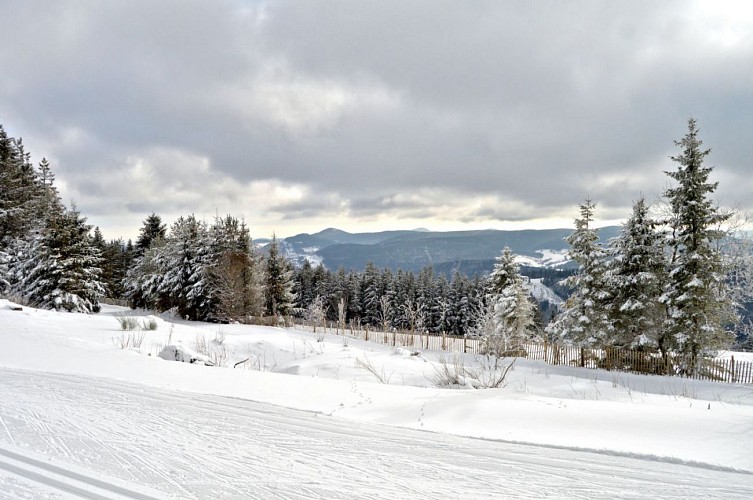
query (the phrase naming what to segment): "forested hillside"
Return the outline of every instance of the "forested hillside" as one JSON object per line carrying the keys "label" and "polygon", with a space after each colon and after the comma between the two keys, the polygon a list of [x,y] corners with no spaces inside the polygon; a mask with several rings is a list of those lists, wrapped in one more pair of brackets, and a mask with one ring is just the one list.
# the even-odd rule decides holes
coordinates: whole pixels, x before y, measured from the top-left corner
{"label": "forested hillside", "polygon": [[[683,353],[694,359],[733,345],[751,346],[749,311],[753,302],[753,267],[749,242],[733,223],[733,213],[721,210],[710,199],[718,184],[708,181],[713,169],[702,164],[709,151],[702,149],[695,120],[689,120],[688,132],[677,144],[681,152],[672,158],[677,170],[667,172],[675,184],[665,191],[665,204],[659,212],[639,198],[624,226],[595,229],[596,204],[589,199],[581,206],[574,230],[431,232],[423,230],[352,234],[331,228],[313,235],[303,234],[280,241],[273,236],[260,250],[253,243],[246,222],[229,215],[206,222],[192,214],[180,217],[168,227],[154,212],[143,221],[138,241],[105,240],[99,228],[91,228],[75,206],[64,207],[56,190],[51,165],[43,158],[35,167],[22,141],[8,136],[0,126],[0,294],[36,306],[70,311],[97,312],[101,298],[125,300],[133,307],[169,311],[186,318],[222,322],[298,317],[313,321],[329,320],[384,329],[401,329],[504,339],[505,350],[523,340],[546,340],[591,347],[624,347]],[[549,262],[550,268],[531,266],[537,255]],[[552,291],[567,299],[563,306]],[[542,285],[552,289],[542,295]]]}

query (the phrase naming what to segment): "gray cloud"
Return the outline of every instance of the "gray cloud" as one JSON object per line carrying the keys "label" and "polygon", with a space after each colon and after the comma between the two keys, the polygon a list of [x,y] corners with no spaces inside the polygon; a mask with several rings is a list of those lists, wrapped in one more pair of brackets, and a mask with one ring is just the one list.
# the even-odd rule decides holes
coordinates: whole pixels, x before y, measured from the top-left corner
{"label": "gray cloud", "polygon": [[733,5],[677,2],[325,2],[237,2],[4,2],[0,31],[0,65],[8,70],[0,83],[0,120],[11,133],[24,136],[31,151],[52,158],[64,190],[96,222],[133,212],[135,229],[146,212],[166,213],[226,211],[247,216],[252,225],[276,226],[280,234],[292,222],[325,225],[372,220],[456,221],[469,224],[570,217],[586,195],[598,201],[604,219],[626,217],[631,202],[642,194],[650,199],[664,191],[674,140],[683,136],[686,118],[697,117],[720,180],[720,198],[752,209],[748,164],[753,148],[749,137],[753,114],[753,13],[734,10]]}

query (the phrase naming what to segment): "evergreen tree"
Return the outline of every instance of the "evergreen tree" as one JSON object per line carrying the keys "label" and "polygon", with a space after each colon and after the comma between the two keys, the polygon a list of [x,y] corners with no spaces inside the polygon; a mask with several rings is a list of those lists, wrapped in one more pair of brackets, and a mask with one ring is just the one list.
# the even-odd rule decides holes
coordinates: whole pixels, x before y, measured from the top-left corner
{"label": "evergreen tree", "polygon": [[90,227],[74,207],[50,220],[41,239],[35,241],[34,245],[33,258],[27,262],[28,273],[23,280],[24,291],[30,303],[36,307],[62,309],[67,311],[91,313],[100,311],[98,299],[103,296],[105,290],[101,281],[100,254],[89,235]]}
{"label": "evergreen tree", "polygon": [[548,333],[574,345],[600,347],[608,344],[612,328],[608,313],[609,298],[605,281],[607,264],[605,252],[599,243],[598,233],[593,224],[595,204],[588,198],[580,207],[581,217],[575,220],[576,229],[566,240],[570,246],[570,256],[579,266],[578,273],[567,279],[567,284],[574,288],[574,292],[566,302],[565,309],[553,324],[548,327]]}
{"label": "evergreen tree", "polygon": [[163,224],[160,216],[152,212],[144,221],[136,242],[136,256],[139,257],[143,255],[145,251],[149,248],[154,240],[158,238],[165,238],[166,234],[166,226]]}
{"label": "evergreen tree", "polygon": [[521,352],[523,343],[531,338],[535,314],[535,305],[530,301],[528,292],[523,278],[519,272],[519,268],[515,261],[515,256],[508,247],[505,247],[501,255],[497,257],[494,269],[489,277],[488,283],[489,295],[487,299],[492,311],[492,331],[485,333],[483,345],[485,352],[499,356],[516,355]]}
{"label": "evergreen tree", "polygon": [[128,300],[132,308],[151,309],[161,311],[170,309],[172,302],[168,293],[163,291],[162,283],[164,272],[162,264],[166,260],[162,257],[165,252],[166,242],[165,238],[156,238],[142,256],[134,259],[132,265],[128,268],[124,282],[124,295]]}
{"label": "evergreen tree", "polygon": [[211,310],[207,310],[207,319],[221,321],[242,321],[248,316],[260,314],[262,306],[260,276],[258,265],[258,259],[254,253],[249,231],[243,222],[227,214],[225,218],[217,218],[210,230],[209,238],[210,254],[207,260],[209,279],[208,293],[210,297]]}
{"label": "evergreen tree", "polygon": [[665,316],[665,308],[661,301],[666,278],[663,234],[657,231],[657,222],[650,218],[645,200],[641,198],[633,205],[633,213],[623,227],[621,235],[610,243],[610,252],[612,256],[607,283],[610,297],[610,313],[614,326],[614,334],[609,343],[613,346],[627,348],[656,347],[662,333]]}
{"label": "evergreen tree", "polygon": [[176,307],[178,313],[181,317],[193,319],[208,319],[213,306],[210,290],[210,278],[208,272],[210,248],[206,224],[196,219],[194,215],[180,217],[173,225],[162,252],[157,254],[159,267],[162,273],[159,292],[169,298],[171,307]]}
{"label": "evergreen tree", "polygon": [[682,148],[682,153],[670,158],[678,164],[676,171],[665,173],[677,182],[677,186],[669,189],[665,193],[672,211],[670,248],[671,254],[669,281],[664,298],[669,314],[666,323],[666,334],[659,339],[659,346],[663,353],[673,347],[690,356],[691,362],[686,370],[692,371],[699,356],[708,354],[732,344],[732,334],[724,328],[732,319],[732,310],[725,280],[722,258],[718,245],[723,235],[719,228],[730,216],[721,214],[708,197],[716,190],[718,183],[707,182],[712,169],[703,165],[704,158],[710,153],[709,149],[702,150],[695,119],[689,119],[688,132],[676,145]]}
{"label": "evergreen tree", "polygon": [[267,314],[275,316],[281,315],[283,316],[291,314],[294,301],[292,271],[288,262],[281,253],[274,233],[270,245],[266,262],[265,297],[265,306]]}
{"label": "evergreen tree", "polygon": [[380,274],[377,268],[372,262],[368,262],[362,275],[360,292],[361,302],[361,318],[364,323],[370,325],[381,325],[381,313],[380,300],[383,294],[380,285]]}

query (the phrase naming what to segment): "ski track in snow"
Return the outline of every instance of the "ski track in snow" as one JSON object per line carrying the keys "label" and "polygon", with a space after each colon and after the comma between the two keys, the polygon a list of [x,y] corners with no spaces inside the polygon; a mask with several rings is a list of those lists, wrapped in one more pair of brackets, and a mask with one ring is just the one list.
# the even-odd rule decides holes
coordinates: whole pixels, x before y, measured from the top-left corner
{"label": "ski track in snow", "polygon": [[[142,486],[163,492],[162,497],[199,498],[444,498],[592,498],[596,497],[629,498],[753,498],[753,474],[635,457],[491,441],[352,422],[325,415],[294,410],[239,399],[167,391],[109,379],[0,369],[0,498],[152,498],[146,494],[107,482],[106,477],[116,478],[121,484]],[[51,458],[49,462],[28,458],[19,450]]]}

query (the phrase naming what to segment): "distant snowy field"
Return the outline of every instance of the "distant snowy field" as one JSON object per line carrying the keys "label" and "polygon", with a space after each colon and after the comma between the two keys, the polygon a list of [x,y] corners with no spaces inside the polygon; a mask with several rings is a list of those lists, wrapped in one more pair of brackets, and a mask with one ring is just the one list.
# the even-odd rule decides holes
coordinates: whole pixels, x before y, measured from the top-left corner
{"label": "distant snowy field", "polygon": [[[441,356],[474,365],[473,355],[418,351],[357,341],[327,333],[321,343],[313,332],[263,327],[192,323],[140,313],[139,322],[155,320],[157,331],[122,332],[115,315],[135,313],[107,305],[102,314],[90,316],[29,309],[13,311],[9,302],[0,299],[0,498],[505,498],[509,497],[752,498],[753,490],[753,387],[559,367],[518,359],[504,389],[439,389],[435,384]],[[228,367],[220,368],[166,361],[156,356],[169,343],[189,351],[204,351]],[[144,334],[139,349],[120,349],[122,343]]]}

